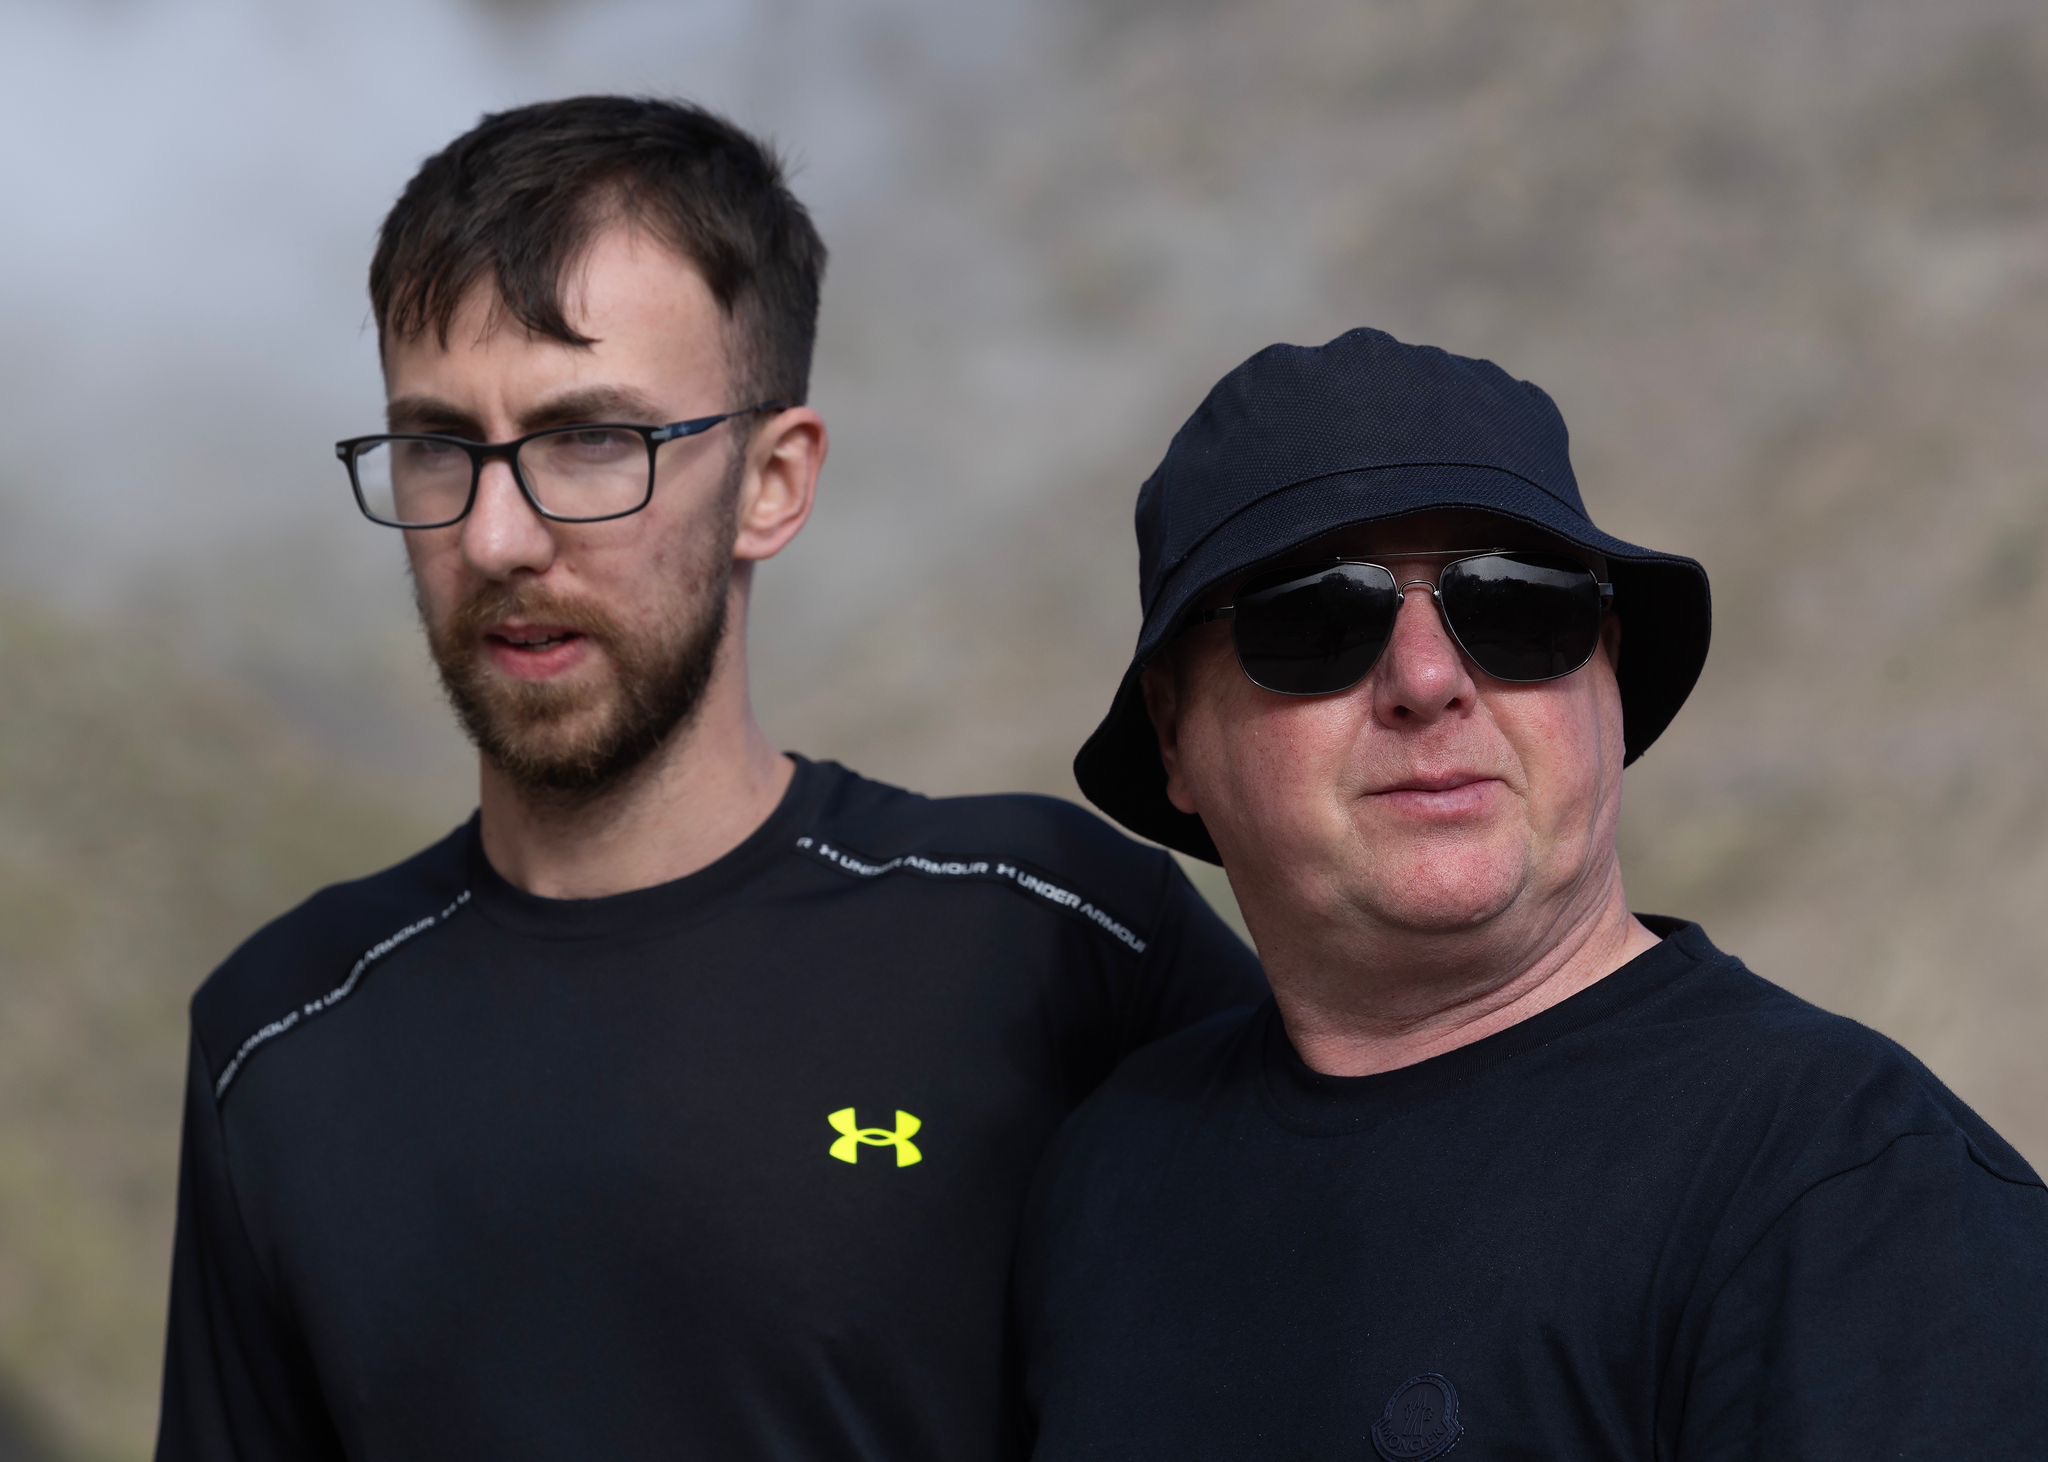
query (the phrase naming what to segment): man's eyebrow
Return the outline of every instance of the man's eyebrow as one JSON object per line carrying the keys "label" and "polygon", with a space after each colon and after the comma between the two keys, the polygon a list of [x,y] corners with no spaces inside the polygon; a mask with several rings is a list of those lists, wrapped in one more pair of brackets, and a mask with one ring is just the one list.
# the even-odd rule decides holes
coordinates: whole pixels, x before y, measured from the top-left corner
{"label": "man's eyebrow", "polygon": [[[659,426],[667,421],[662,408],[643,393],[626,386],[602,385],[572,389],[549,399],[521,415],[516,426],[521,435],[553,427],[603,421]],[[479,418],[463,408],[429,395],[417,394],[395,398],[386,405],[387,429],[396,432],[422,432],[454,435],[477,441],[485,440]]]}
{"label": "man's eyebrow", "polygon": [[546,401],[521,416],[519,423],[521,432],[531,432],[557,426],[604,421],[653,426],[666,424],[666,415],[661,407],[639,391],[624,386],[601,385],[574,389]]}
{"label": "man's eyebrow", "polygon": [[411,395],[392,399],[387,403],[385,416],[388,430],[395,432],[429,432],[481,439],[481,429],[476,419],[466,411],[440,399],[425,395]]}

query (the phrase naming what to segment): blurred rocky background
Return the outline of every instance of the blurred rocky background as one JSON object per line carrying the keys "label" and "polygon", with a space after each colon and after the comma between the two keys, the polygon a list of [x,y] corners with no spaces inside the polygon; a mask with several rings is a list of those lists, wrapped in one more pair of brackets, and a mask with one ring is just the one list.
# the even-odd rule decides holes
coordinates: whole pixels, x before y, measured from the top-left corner
{"label": "blurred rocky background", "polygon": [[2048,1159],[2048,992],[2040,911],[2048,891],[2048,12],[2037,0],[1740,0],[1714,5],[1583,0],[1135,0],[1015,4],[407,0],[285,7],[244,0],[7,0],[0,21],[0,1153],[0,1459],[138,1459],[153,1431],[188,993],[244,934],[318,885],[395,860],[467,813],[473,775],[416,644],[396,537],[360,520],[327,444],[377,424],[381,399],[361,283],[378,219],[417,162],[490,108],[588,89],[655,91],[702,99],[785,146],[834,252],[814,395],[835,432],[820,510],[800,543],[761,577],[755,640],[763,714],[783,743],[935,792],[1027,787],[1074,796],[1067,760],[1101,711],[1136,628],[1131,498],[1176,426],[1220,373],[1271,340],[1319,341],[1359,322],[1497,361],[1549,388],[1573,423],[1580,482],[1607,528],[1704,559],[1717,589],[1715,654],[1686,714],[1630,776],[1625,840],[1635,906],[1695,916],[1763,973],[1903,1039],[2039,1165]]}

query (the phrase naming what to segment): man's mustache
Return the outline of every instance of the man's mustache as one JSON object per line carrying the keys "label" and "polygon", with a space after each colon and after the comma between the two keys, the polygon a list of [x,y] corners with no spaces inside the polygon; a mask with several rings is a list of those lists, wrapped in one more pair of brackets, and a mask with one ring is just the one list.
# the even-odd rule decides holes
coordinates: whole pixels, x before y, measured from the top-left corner
{"label": "man's mustache", "polygon": [[605,642],[615,638],[616,630],[612,620],[597,608],[539,589],[508,584],[492,584],[471,595],[456,608],[447,625],[447,636],[459,642],[470,642],[506,623],[519,623],[565,629]]}

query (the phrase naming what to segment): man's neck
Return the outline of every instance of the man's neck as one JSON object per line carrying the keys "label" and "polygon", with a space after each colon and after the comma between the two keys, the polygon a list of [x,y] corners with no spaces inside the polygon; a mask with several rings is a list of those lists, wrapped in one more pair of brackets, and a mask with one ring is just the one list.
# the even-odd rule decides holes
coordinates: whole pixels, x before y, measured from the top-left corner
{"label": "man's neck", "polygon": [[1303,933],[1297,922],[1294,936],[1258,942],[1290,1040],[1308,1067],[1329,1075],[1365,1075],[1412,1065],[1503,1031],[1593,985],[1657,943],[1657,938],[1628,912],[1617,870],[1577,908],[1565,907],[1549,920],[1498,918],[1481,930],[1436,933],[1376,928]]}
{"label": "man's neck", "polygon": [[668,882],[701,870],[739,845],[767,819],[785,794],[795,770],[794,762],[773,747],[755,720],[742,684],[736,696],[709,694],[696,717],[619,784],[588,800],[560,800],[526,793],[486,761],[481,768],[480,802],[483,849],[493,868],[516,887],[545,898],[597,898]]}

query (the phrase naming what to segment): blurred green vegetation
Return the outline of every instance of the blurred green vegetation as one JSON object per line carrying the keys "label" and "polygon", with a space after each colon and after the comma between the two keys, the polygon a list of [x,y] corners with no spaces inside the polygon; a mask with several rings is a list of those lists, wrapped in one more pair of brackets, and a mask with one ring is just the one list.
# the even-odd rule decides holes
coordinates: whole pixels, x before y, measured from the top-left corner
{"label": "blurred green vegetation", "polygon": [[430,834],[393,789],[340,770],[248,692],[192,671],[170,632],[72,624],[35,605],[0,596],[0,685],[7,687],[0,739],[0,970],[6,1001],[0,1055],[0,1235],[0,1457],[133,1458],[152,1431],[167,1280],[187,998],[208,970],[249,932],[325,882],[366,872],[415,848]]}

